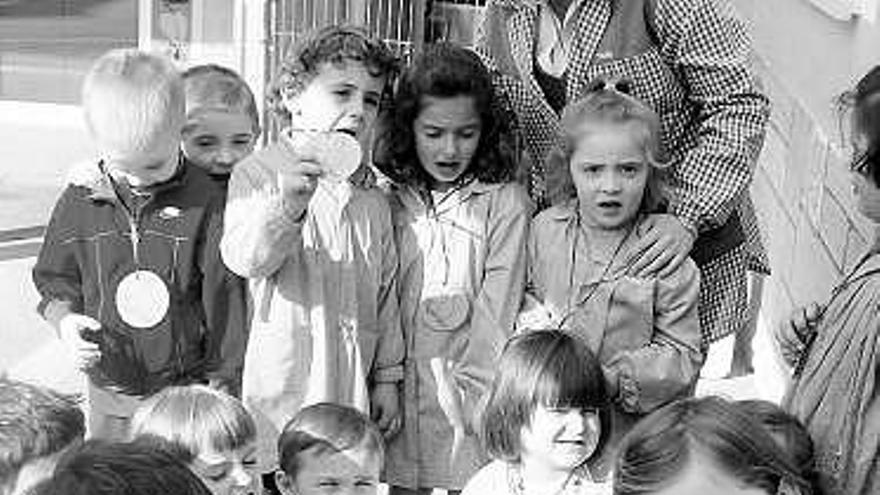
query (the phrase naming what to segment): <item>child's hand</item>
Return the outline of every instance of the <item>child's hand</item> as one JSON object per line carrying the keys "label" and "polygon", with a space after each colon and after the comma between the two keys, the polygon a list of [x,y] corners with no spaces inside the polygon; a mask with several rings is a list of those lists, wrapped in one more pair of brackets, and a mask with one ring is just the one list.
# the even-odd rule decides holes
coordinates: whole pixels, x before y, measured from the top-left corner
{"label": "child's hand", "polygon": [[401,422],[400,406],[397,383],[383,383],[375,384],[371,396],[371,413],[373,421],[376,423],[385,438],[389,439],[398,433],[401,427]]}
{"label": "child's hand", "polygon": [[101,330],[101,323],[88,316],[76,313],[70,313],[60,320],[58,329],[60,338],[75,355],[76,364],[81,370],[89,367],[100,358],[100,352],[96,334]]}
{"label": "child's hand", "polygon": [[284,199],[284,206],[293,218],[298,219],[302,217],[317,186],[317,181],[323,172],[318,156],[317,150],[308,148],[296,150],[289,146],[284,146],[285,152],[289,157],[286,163],[278,169],[276,179],[278,188]]}
{"label": "child's hand", "polygon": [[662,278],[671,275],[688,257],[696,239],[695,233],[685,227],[679,218],[670,214],[653,214],[648,216],[646,223],[648,229],[638,241],[634,250],[634,259],[626,260],[630,265],[629,274],[638,277],[645,277],[655,275]]}
{"label": "child's hand", "polygon": [[805,350],[809,336],[815,329],[821,316],[822,308],[817,303],[812,303],[807,306],[795,309],[787,320],[782,321],[776,330],[775,337],[785,360],[790,363],[794,363],[797,359]]}

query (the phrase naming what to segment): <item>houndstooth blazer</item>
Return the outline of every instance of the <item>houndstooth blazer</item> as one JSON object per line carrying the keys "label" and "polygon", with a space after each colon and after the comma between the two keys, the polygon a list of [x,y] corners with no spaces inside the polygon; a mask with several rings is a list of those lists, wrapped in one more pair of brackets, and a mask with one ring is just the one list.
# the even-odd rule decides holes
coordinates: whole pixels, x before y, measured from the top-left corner
{"label": "houndstooth blazer", "polygon": [[[633,94],[654,108],[661,117],[662,143],[671,166],[668,178],[668,196],[670,211],[700,231],[720,227],[745,196],[763,140],[770,105],[747,68],[749,41],[746,31],[727,0],[585,0],[577,14],[578,29],[573,46],[569,47],[570,60],[566,76],[567,101],[577,100],[589,82],[600,77],[622,77],[633,81]],[[489,0],[474,43],[492,73],[500,98],[515,119],[533,163],[533,196],[549,196],[555,203],[557,191],[552,190],[552,170],[544,174],[541,163],[558,140],[558,117],[545,100],[533,73],[533,54],[540,0]]]}
{"label": "houndstooth blazer", "polygon": [[[568,50],[569,62],[566,74],[566,101],[575,101],[596,78],[629,78],[633,94],[653,108],[660,115],[662,147],[668,164],[664,191],[669,211],[701,233],[692,255],[701,268],[700,321],[706,344],[742,328],[746,323],[746,269],[769,272],[748,190],[769,117],[769,102],[748,70],[749,39],[729,0],[582,0],[576,19],[578,32]],[[475,40],[475,48],[491,71],[501,106],[506,110],[530,157],[520,176],[529,175],[530,194],[539,205],[555,204],[569,197],[562,170],[544,170],[544,159],[558,142],[559,118],[544,98],[534,74],[534,47],[541,0],[488,0]],[[736,236],[726,233],[734,223]],[[735,222],[728,222],[735,211]]]}

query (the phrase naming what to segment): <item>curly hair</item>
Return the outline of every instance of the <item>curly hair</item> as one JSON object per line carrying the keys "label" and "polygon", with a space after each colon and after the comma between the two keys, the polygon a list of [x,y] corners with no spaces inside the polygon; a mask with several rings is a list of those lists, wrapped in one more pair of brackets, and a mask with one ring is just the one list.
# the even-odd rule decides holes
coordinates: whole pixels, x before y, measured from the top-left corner
{"label": "curly hair", "polygon": [[389,93],[394,79],[399,71],[399,60],[385,43],[369,35],[366,30],[355,26],[342,26],[332,25],[315,31],[306,36],[293,45],[286,55],[275,78],[269,87],[267,96],[269,107],[279,116],[285,119],[289,117],[288,112],[283,103],[284,97],[299,94],[314,78],[325,63],[330,63],[338,66],[350,61],[362,62],[372,76],[386,78],[386,97]]}
{"label": "curly hair", "polygon": [[[859,150],[850,163],[851,169],[871,179],[875,185],[880,186],[880,66],[875,66],[859,80],[854,88],[839,95],[836,101],[840,119],[851,117],[856,132],[866,137],[867,147],[863,150]],[[852,138],[855,136],[846,136]]]}
{"label": "curly hair", "polygon": [[660,124],[658,115],[641,101],[628,94],[628,85],[624,82],[597,80],[590,85],[584,97],[566,106],[561,117],[561,141],[546,157],[547,184],[548,190],[555,191],[554,196],[556,202],[567,201],[576,196],[576,190],[570,170],[570,160],[575,151],[579,141],[584,135],[582,128],[584,123],[588,122],[626,126],[642,146],[649,173],[645,192],[640,210],[644,212],[652,212],[657,210],[663,200],[661,170],[665,168],[660,145]]}
{"label": "curly hair", "polygon": [[452,44],[443,42],[426,47],[401,77],[392,107],[384,112],[376,145],[375,165],[394,182],[409,185],[420,191],[427,191],[433,181],[420,163],[417,154],[413,124],[421,113],[425,97],[450,98],[460,96],[469,96],[473,98],[481,126],[480,141],[471,163],[458,180],[464,183],[474,178],[487,183],[505,182],[513,179],[514,171],[510,157],[501,147],[499,136],[503,131],[494,97],[493,88],[489,74],[479,57],[471,51]]}

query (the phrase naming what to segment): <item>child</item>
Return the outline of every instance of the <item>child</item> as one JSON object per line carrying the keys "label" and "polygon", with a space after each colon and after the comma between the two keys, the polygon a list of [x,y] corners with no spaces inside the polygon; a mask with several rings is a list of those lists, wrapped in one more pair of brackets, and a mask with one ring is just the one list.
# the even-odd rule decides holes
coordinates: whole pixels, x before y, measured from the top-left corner
{"label": "child", "polygon": [[[785,409],[803,422],[812,437],[816,450],[816,461],[822,487],[829,494],[880,493],[880,386],[877,382],[877,357],[880,352],[880,262],[880,244],[876,238],[872,247],[833,290],[830,300],[821,306],[815,303],[795,311],[790,319],[779,327],[777,337],[796,368],[794,381],[783,403]],[[875,224],[880,224],[880,65],[862,78],[848,98],[854,133],[852,137],[856,152],[852,168],[852,182],[859,213]]]}
{"label": "child", "polygon": [[184,166],[178,148],[184,119],[184,100],[182,80],[168,60],[134,50],[114,50],[99,58],[87,76],[83,90],[83,106],[89,130],[102,157],[77,183],[69,185],[55,206],[33,274],[41,299],[38,310],[58,331],[60,338],[74,351],[89,375],[89,432],[94,438],[125,439],[129,420],[144,398],[171,384],[208,383],[236,392],[245,344],[246,297],[244,283],[226,272],[218,251],[222,229],[223,193],[200,168]]}
{"label": "child", "polygon": [[194,66],[183,73],[185,92],[187,121],[183,131],[182,150],[190,163],[203,168],[225,188],[234,165],[252,152],[260,131],[259,118],[254,96],[245,82],[232,70],[213,64]]}
{"label": "child", "polygon": [[377,427],[364,415],[355,409],[337,404],[320,403],[303,408],[284,428],[278,441],[279,469],[275,476],[276,485],[282,495],[321,495],[327,493],[342,495],[376,495],[378,491],[379,477],[384,462],[383,439]]}
{"label": "child", "polygon": [[0,377],[0,495],[18,495],[27,493],[37,483],[50,476],[58,460],[68,451],[82,441],[85,432],[84,417],[75,399],[41,387]]}
{"label": "child", "polygon": [[484,462],[474,432],[475,406],[487,389],[498,353],[511,332],[524,287],[526,231],[530,214],[526,192],[511,181],[513,167],[498,156],[498,122],[493,113],[492,87],[488,74],[476,54],[448,43],[426,47],[400,81],[385,141],[390,161],[379,167],[393,182],[390,199],[400,260],[399,285],[402,324],[407,345],[404,385],[404,432],[390,442],[387,475],[392,493],[400,494],[419,489],[442,488],[458,491]]}
{"label": "child", "polygon": [[777,446],[767,432],[748,415],[734,404],[718,397],[706,397],[697,399],[684,399],[662,407],[638,423],[625,437],[617,454],[614,469],[614,495],[688,495],[692,494],[735,495],[810,495],[809,486],[789,459]]}
{"label": "child", "polygon": [[92,440],[76,449],[63,459],[50,479],[36,488],[32,495],[212,495],[203,483],[170,451],[151,443],[114,443]]}
{"label": "child", "polygon": [[197,474],[214,495],[249,494],[258,484],[258,473],[252,472],[256,467],[256,427],[251,416],[237,399],[217,390],[199,384],[183,387],[169,387],[155,395],[137,411],[132,421],[131,438],[155,437],[172,444],[181,455],[181,459]]}
{"label": "child", "polygon": [[808,432],[802,424],[793,416],[787,413],[777,404],[762,400],[743,400],[735,403],[746,415],[752,418],[767,430],[779,448],[788,455],[791,462],[798,470],[802,477],[809,482],[813,495],[820,495],[822,492],[818,484],[818,474],[815,468],[814,446]]}
{"label": "child", "polygon": [[468,483],[461,495],[520,495],[536,493],[551,493],[559,495],[583,495],[608,492],[607,488],[594,481],[593,468],[602,469],[589,463],[600,451],[607,435],[608,403],[599,362],[584,344],[566,333],[556,330],[541,330],[518,335],[507,344],[500,359],[480,424],[480,430],[485,447],[496,460],[483,468]]}
{"label": "child", "polygon": [[[396,289],[397,258],[389,209],[380,191],[357,186],[330,173],[337,166],[330,143],[355,139],[368,151],[377,109],[397,61],[383,43],[370,38],[362,30],[333,26],[320,31],[299,43],[284,63],[274,91],[275,99],[290,124],[277,143],[250,156],[234,168],[230,182],[222,247],[225,263],[235,272],[250,279],[255,308],[245,361],[244,398],[257,420],[260,462],[271,458],[279,431],[302,406],[318,402],[335,402],[371,412],[386,435],[393,434],[399,426],[398,384],[402,378],[403,342],[400,330]],[[358,150],[352,158],[364,169],[369,168]],[[316,139],[303,143],[302,136],[310,133]],[[263,464],[264,472],[274,470],[274,463]],[[353,156],[335,157],[346,161]]]}
{"label": "child", "polygon": [[675,398],[691,394],[702,360],[698,316],[699,270],[690,259],[668,276],[644,278],[631,275],[626,261],[643,233],[645,214],[657,205],[659,182],[657,176],[658,124],[657,115],[640,102],[609,83],[599,83],[579,101],[566,108],[563,115],[564,144],[548,160],[565,162],[547,170],[566,170],[565,179],[576,194],[569,202],[544,210],[533,219],[529,240],[529,289],[523,321],[536,318],[544,324],[570,329],[601,359],[608,392],[616,405],[613,416],[611,446],[644,414]]}

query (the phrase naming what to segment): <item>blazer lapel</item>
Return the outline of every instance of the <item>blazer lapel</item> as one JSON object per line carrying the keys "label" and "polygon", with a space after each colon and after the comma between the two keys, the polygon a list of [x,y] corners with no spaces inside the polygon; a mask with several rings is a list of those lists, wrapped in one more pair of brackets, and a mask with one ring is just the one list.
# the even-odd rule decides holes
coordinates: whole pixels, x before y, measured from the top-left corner
{"label": "blazer lapel", "polygon": [[522,78],[529,81],[530,85],[534,83],[532,58],[533,46],[532,40],[534,40],[536,35],[535,30],[537,7],[532,5],[520,7],[508,20],[507,29],[509,39],[511,55]]}
{"label": "blazer lapel", "polygon": [[585,0],[578,13],[576,33],[573,44],[570,48],[567,76],[567,98],[569,102],[574,101],[581,96],[582,91],[588,82],[586,76],[593,61],[594,54],[602,40],[611,16],[611,2],[607,0]]}

